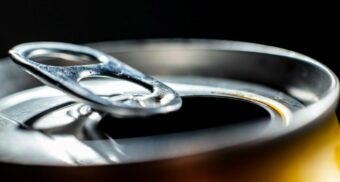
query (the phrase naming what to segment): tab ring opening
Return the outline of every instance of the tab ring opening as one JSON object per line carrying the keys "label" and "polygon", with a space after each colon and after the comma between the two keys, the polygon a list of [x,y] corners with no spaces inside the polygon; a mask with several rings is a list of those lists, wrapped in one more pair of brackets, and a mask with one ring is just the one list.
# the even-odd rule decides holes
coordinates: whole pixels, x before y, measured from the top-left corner
{"label": "tab ring opening", "polygon": [[[179,109],[182,105],[182,101],[178,93],[163,83],[121,62],[117,59],[109,55],[88,47],[65,43],[55,42],[34,42],[21,44],[12,48],[9,52],[13,61],[17,64],[24,68],[24,70],[32,75],[47,85],[58,89],[72,96],[80,101],[90,105],[94,108],[99,110],[104,111],[116,116],[129,117],[146,116],[155,114],[171,112]],[[121,95],[116,98],[104,98],[96,95],[86,88],[79,84],[80,80],[94,76],[102,76],[118,78],[135,83],[145,88],[151,92],[150,94],[134,95]],[[45,57],[62,58],[66,56],[72,56],[72,58],[81,60],[85,57],[98,61],[99,63],[86,65],[64,66],[53,66],[35,62],[33,58]]]}

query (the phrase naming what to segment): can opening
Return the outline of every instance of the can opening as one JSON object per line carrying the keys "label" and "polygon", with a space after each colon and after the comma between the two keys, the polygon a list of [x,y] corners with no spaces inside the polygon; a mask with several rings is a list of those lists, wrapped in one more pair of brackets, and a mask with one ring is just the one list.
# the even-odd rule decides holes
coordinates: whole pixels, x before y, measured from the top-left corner
{"label": "can opening", "polygon": [[98,125],[98,129],[108,134],[113,138],[125,138],[147,136],[172,133],[196,130],[208,128],[218,127],[249,122],[256,122],[256,120],[265,121],[270,121],[270,113],[264,108],[254,103],[238,99],[234,99],[223,97],[206,97],[202,96],[196,97],[183,97],[183,107],[178,111],[161,115],[156,115],[144,118],[116,118],[109,116],[104,117]]}

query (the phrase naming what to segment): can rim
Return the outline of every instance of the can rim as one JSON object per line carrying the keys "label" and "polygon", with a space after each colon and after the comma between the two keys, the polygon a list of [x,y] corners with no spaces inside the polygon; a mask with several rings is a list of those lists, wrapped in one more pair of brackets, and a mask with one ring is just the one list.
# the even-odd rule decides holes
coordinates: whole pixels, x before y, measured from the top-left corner
{"label": "can rim", "polygon": [[[147,39],[149,40],[144,40],[134,41],[136,40],[120,41],[105,42],[86,44],[92,47],[96,48],[105,52],[121,52],[140,51],[169,50],[169,48],[174,49],[182,50],[182,48],[196,50],[210,50],[231,51],[256,53],[289,58],[296,60],[300,62],[309,64],[319,69],[326,74],[330,82],[330,84],[326,91],[323,93],[322,98],[315,103],[308,105],[306,109],[299,111],[295,118],[296,122],[292,122],[293,124],[283,130],[268,130],[265,132],[261,133],[262,135],[253,140],[243,143],[231,147],[241,147],[247,144],[255,142],[256,143],[261,143],[274,140],[287,134],[303,130],[312,126],[317,126],[324,121],[324,118],[329,117],[334,113],[339,99],[339,81],[335,74],[328,68],[314,59],[299,53],[275,47],[258,44],[244,42],[220,40],[190,39]],[[184,156],[182,155],[178,156],[174,156],[143,160],[145,161],[132,161],[124,162],[121,164],[134,163],[158,160],[171,159]],[[204,151],[203,152],[208,152],[214,150],[225,149],[227,146],[220,146],[220,148],[216,148]],[[201,154],[202,150],[192,154]]]}
{"label": "can rim", "polygon": [[286,49],[262,44],[239,41],[211,39],[201,39],[193,38],[189,39],[175,38],[167,39],[169,38],[159,39],[124,40],[112,41],[108,41],[86,44],[91,47],[94,47],[105,52],[118,52],[147,51],[153,51],[175,49],[181,50],[183,48],[191,50],[235,51],[240,52],[266,54],[272,56],[277,56],[294,59],[295,60],[303,63],[307,63],[319,69],[329,77],[330,85],[320,100],[316,103],[310,105],[305,109],[298,111],[296,120],[300,122],[294,122],[285,132],[279,131],[275,131],[277,135],[270,135],[270,137],[264,137],[262,141],[266,141],[274,139],[291,132],[308,127],[312,124],[318,125],[325,118],[329,117],[334,113],[338,103],[340,90],[339,81],[335,73],[325,65],[310,57],[300,53]]}

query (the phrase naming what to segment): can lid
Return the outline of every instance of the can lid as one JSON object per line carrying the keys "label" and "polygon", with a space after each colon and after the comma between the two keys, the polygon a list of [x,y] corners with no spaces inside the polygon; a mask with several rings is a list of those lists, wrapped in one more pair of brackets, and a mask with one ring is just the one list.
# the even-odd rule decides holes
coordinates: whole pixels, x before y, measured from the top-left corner
{"label": "can lid", "polygon": [[[101,110],[91,109],[86,105],[80,103],[61,92],[45,86],[27,89],[5,80],[1,83],[9,90],[17,90],[14,94],[9,95],[5,91],[1,92],[0,107],[0,161],[21,164],[74,166],[87,165],[119,164],[148,161],[186,156],[211,151],[227,151],[253,143],[259,143],[287,135],[319,122],[333,112],[337,103],[339,87],[337,78],[329,69],[312,59],[294,52],[272,47],[248,43],[226,41],[200,40],[157,40],[159,41],[129,42],[111,42],[92,45],[149,74],[160,75],[156,78],[170,87],[183,98],[183,108],[173,114],[179,113],[185,109],[188,98],[204,97],[214,100],[234,99],[251,103],[259,108],[263,108],[269,114],[269,118],[261,119],[251,122],[240,122],[216,126],[205,127],[173,132],[121,137],[115,135],[121,126],[120,121],[132,125],[124,129],[141,127],[147,118],[141,118],[127,121],[127,118],[107,117]],[[144,94],[148,91],[136,85],[117,80],[107,80],[102,78],[82,82],[83,86],[97,95],[108,97],[123,93],[134,94]],[[181,119],[182,125],[186,121],[192,125],[197,125],[199,119],[210,123],[214,121],[199,116],[214,114],[214,103],[205,103],[197,102],[191,107],[198,112],[193,112]],[[21,79],[28,80],[13,68],[0,65],[0,69],[4,69],[3,79],[14,74]],[[171,114],[167,114],[158,121],[166,126],[165,118],[169,118]],[[225,120],[231,115],[225,115]],[[134,127],[133,122],[139,123]],[[34,87],[32,83],[28,88]]]}
{"label": "can lid", "polygon": [[[103,121],[104,113],[90,110],[88,105],[77,103],[70,97],[57,90],[44,86],[26,90],[4,98],[0,100],[2,104],[0,110],[2,123],[5,123],[6,127],[2,127],[0,137],[1,161],[40,165],[92,165],[137,162],[176,157],[238,145],[262,137],[262,133],[267,135],[286,127],[289,123],[293,112],[304,107],[301,103],[281,92],[258,85],[230,80],[221,80],[202,78],[169,77],[160,79],[173,88],[185,99],[190,98],[204,97],[208,99],[235,99],[253,104],[267,112],[270,118],[246,118],[253,121],[241,122],[230,125],[226,124],[219,126],[202,127],[194,130],[159,134],[145,134],[137,136],[119,137],[110,134],[110,130],[104,126],[110,126],[119,130],[122,125],[118,122],[127,122],[132,125],[130,129],[134,129],[133,122],[143,122],[147,126],[147,120],[142,118],[136,119],[132,122],[122,118],[110,118]],[[98,95],[115,95],[121,93],[142,93],[146,91],[133,84],[115,80],[96,79],[84,82],[84,86]],[[208,120],[200,121],[189,113],[179,116],[174,112],[175,119],[166,121],[160,119],[155,122],[163,122],[159,125],[170,125],[164,122],[176,122],[176,119],[187,120],[193,119],[197,122],[206,122],[205,126],[215,121]],[[223,107],[223,105],[214,106],[201,104],[196,107],[208,114],[213,114],[217,111],[210,111],[211,108]],[[230,119],[227,114],[218,119],[227,124]],[[121,128],[124,132],[128,132],[129,128]],[[100,124],[102,122],[111,122],[108,124]],[[139,129],[148,130],[145,126]],[[223,112],[228,114],[228,109]],[[164,117],[172,117],[165,114]]]}

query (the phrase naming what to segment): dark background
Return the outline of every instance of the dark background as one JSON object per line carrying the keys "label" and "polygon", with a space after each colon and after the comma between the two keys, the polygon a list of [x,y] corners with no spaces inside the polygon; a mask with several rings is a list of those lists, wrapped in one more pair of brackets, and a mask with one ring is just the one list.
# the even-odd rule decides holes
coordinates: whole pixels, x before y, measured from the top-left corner
{"label": "dark background", "polygon": [[323,4],[319,2],[312,4],[311,2],[298,4],[297,2],[277,1],[270,3],[229,2],[219,3],[211,1],[164,1],[158,0],[143,1],[139,0],[131,1],[126,0],[101,2],[102,1],[84,1],[80,2],[68,1],[41,1],[0,1],[1,8],[0,13],[0,56],[6,56],[8,49],[15,44],[28,41],[50,40],[57,41],[64,41],[76,43],[124,39],[159,38],[175,37],[180,38],[208,38],[237,40],[254,42],[282,47],[303,53],[313,57],[325,63],[334,69],[340,71],[336,68],[337,54],[339,46],[336,39],[339,39],[339,12],[335,4]]}
{"label": "dark background", "polygon": [[99,41],[130,39],[157,38],[203,38],[224,39],[246,41],[276,46],[296,51],[310,56],[324,63],[340,75],[340,70],[337,65],[338,60],[339,16],[336,5],[322,2],[312,3],[301,3],[285,1],[276,1],[272,3],[258,3],[224,1],[224,4],[211,1],[162,1],[158,0],[142,1],[138,0],[132,1],[109,1],[105,2],[93,1],[76,2],[72,1],[41,1],[13,1],[9,3],[1,0],[0,20],[1,24],[0,35],[0,57],[7,56],[7,50],[16,44],[29,41],[63,41],[75,43],[83,43]]}

